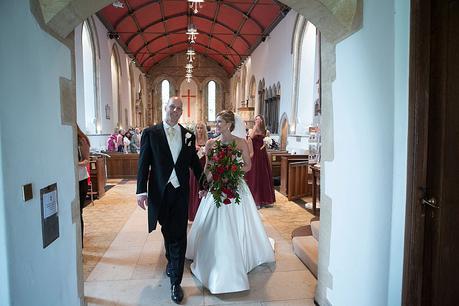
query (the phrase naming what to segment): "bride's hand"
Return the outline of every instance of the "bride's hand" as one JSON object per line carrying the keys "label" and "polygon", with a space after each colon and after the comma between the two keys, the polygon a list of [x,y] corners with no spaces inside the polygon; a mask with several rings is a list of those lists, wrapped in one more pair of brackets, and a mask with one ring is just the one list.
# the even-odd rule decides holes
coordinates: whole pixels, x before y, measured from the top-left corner
{"label": "bride's hand", "polygon": [[207,195],[207,191],[205,190],[200,190],[198,193],[199,198],[203,198]]}

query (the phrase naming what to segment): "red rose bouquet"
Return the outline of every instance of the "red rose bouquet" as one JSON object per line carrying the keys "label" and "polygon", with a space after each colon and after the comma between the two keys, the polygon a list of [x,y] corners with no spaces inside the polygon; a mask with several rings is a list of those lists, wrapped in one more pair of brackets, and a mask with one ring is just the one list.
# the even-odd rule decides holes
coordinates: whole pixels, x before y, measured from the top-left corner
{"label": "red rose bouquet", "polygon": [[222,203],[226,205],[230,204],[233,198],[238,205],[240,202],[240,196],[237,191],[239,183],[245,173],[242,170],[243,164],[241,151],[237,149],[237,145],[234,141],[227,145],[222,144],[221,141],[217,140],[214,147],[207,152],[208,161],[207,164],[207,169],[212,175],[212,180],[209,185],[209,191],[213,196],[216,207],[220,207]]}

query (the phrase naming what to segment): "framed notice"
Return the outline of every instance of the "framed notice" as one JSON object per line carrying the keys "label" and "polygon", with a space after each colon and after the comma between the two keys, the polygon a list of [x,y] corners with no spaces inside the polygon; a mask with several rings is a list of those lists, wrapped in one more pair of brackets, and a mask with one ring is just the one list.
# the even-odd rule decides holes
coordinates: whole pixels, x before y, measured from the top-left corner
{"label": "framed notice", "polygon": [[40,190],[41,214],[43,244],[44,249],[59,237],[59,226],[58,211],[57,182]]}

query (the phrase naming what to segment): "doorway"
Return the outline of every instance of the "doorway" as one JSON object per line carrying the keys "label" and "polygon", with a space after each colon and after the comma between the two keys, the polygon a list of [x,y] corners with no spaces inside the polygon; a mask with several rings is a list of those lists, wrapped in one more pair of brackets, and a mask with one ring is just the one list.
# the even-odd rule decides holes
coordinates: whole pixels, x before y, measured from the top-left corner
{"label": "doorway", "polygon": [[425,1],[411,1],[412,8],[410,82],[410,99],[408,174],[407,206],[405,240],[404,275],[402,305],[456,305],[459,299],[456,276],[459,272],[459,244],[457,238],[459,234],[457,219],[459,212],[459,166],[456,159],[459,148],[459,122],[457,115],[459,111],[459,55],[456,51],[459,47],[459,0],[427,0]]}

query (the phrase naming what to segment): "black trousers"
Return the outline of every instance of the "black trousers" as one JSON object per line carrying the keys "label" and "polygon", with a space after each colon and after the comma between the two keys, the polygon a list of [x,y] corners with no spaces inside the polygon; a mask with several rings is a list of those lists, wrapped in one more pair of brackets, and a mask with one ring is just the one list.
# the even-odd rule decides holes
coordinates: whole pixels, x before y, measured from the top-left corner
{"label": "black trousers", "polygon": [[158,220],[161,226],[161,231],[164,237],[166,256],[171,273],[170,282],[171,280],[171,285],[181,283],[183,275],[185,257],[187,242],[188,206],[188,199],[185,194],[184,190],[180,187],[176,189],[169,183],[166,188],[158,218]]}
{"label": "black trousers", "polygon": [[79,192],[80,206],[80,210],[81,230],[81,243],[83,249],[84,224],[83,219],[82,213],[83,215],[83,210],[86,197],[88,190],[88,179],[84,179],[84,180],[79,181]]}

